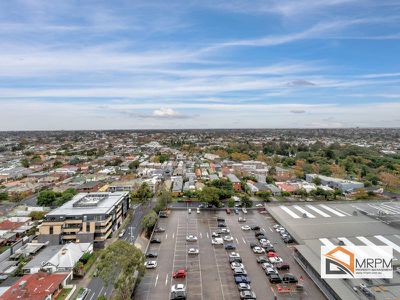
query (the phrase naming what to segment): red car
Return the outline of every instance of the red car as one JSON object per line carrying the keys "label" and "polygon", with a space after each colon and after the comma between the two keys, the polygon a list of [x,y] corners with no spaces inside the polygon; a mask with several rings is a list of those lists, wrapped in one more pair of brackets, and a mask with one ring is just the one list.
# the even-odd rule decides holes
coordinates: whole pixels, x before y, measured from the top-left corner
{"label": "red car", "polygon": [[229,214],[231,213],[231,210],[228,208],[226,208],[226,213]]}
{"label": "red car", "polygon": [[186,273],[184,269],[180,269],[176,272],[173,272],[173,278],[184,278],[186,277]]}
{"label": "red car", "polygon": [[272,251],[271,251],[267,253],[267,257],[278,257],[278,254]]}

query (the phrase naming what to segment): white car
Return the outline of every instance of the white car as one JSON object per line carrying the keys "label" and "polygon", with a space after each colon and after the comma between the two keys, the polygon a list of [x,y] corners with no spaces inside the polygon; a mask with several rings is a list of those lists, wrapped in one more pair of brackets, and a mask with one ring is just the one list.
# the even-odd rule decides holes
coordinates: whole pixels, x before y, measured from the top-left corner
{"label": "white car", "polygon": [[261,267],[265,270],[265,269],[269,268],[273,268],[273,265],[270,263],[262,263]]}
{"label": "white car", "polygon": [[240,254],[235,252],[232,252],[229,254],[229,258],[240,258]]}
{"label": "white car", "polygon": [[186,288],[184,284],[176,284],[171,287],[171,292],[176,292],[181,291],[186,292]]}
{"label": "white car", "polygon": [[191,214],[191,208],[189,208],[188,211],[189,214]]}
{"label": "white car", "polygon": [[282,258],[278,257],[270,257],[268,258],[269,260],[272,264],[281,263],[283,262]]}
{"label": "white car", "polygon": [[276,224],[272,226],[274,227],[272,228],[276,229],[282,226],[278,224]]}
{"label": "white car", "polygon": [[251,230],[251,227],[247,225],[243,225],[245,226],[241,226],[241,229],[245,231],[247,231]]}
{"label": "white car", "polygon": [[265,205],[261,204],[256,204],[256,207],[263,207]]}
{"label": "white car", "polygon": [[240,268],[244,269],[244,265],[241,263],[237,262],[233,262],[231,263],[231,267],[232,269],[236,268]]}
{"label": "white car", "polygon": [[218,231],[222,234],[226,234],[230,233],[230,230],[227,228],[222,228]]}
{"label": "white car", "polygon": [[243,213],[246,214],[247,214],[247,209],[243,207],[242,210]]}
{"label": "white car", "polygon": [[197,208],[197,214],[200,214],[200,208]]}
{"label": "white car", "polygon": [[223,245],[223,239],[221,238],[214,238],[211,240],[211,244],[214,245]]}
{"label": "white car", "polygon": [[220,235],[220,234],[216,232],[212,232],[212,237],[219,237]]}
{"label": "white car", "polygon": [[266,251],[262,248],[257,246],[253,248],[253,252],[257,254],[264,254],[265,252]]}
{"label": "white car", "polygon": [[281,226],[280,226],[276,228],[275,227],[276,232],[286,231],[285,230],[285,228]]}
{"label": "white car", "polygon": [[125,233],[125,229],[124,229],[120,232],[119,237],[122,238],[123,237]]}
{"label": "white car", "polygon": [[195,255],[199,254],[199,250],[194,248],[190,248],[189,250],[188,248],[188,254],[191,255]]}
{"label": "white car", "polygon": [[157,266],[157,262],[155,261],[146,261],[144,265],[145,265],[146,269],[155,269]]}
{"label": "white car", "polygon": [[246,218],[243,217],[239,217],[238,220],[238,222],[246,222]]}
{"label": "white car", "polygon": [[193,235],[189,235],[186,237],[186,241],[190,242],[194,242],[197,241],[197,237]]}
{"label": "white car", "polygon": [[226,236],[224,236],[223,240],[229,242],[233,241],[234,239],[232,236],[228,235]]}

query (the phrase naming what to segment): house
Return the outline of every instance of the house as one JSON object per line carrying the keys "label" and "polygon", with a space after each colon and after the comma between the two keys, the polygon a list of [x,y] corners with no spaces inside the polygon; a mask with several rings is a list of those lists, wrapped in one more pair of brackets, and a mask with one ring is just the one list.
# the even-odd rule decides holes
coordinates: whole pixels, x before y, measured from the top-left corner
{"label": "house", "polygon": [[0,300],[13,300],[17,299],[22,300],[47,300],[56,299],[58,294],[66,284],[71,275],[70,273],[65,273],[51,274],[40,272],[40,273],[25,275],[22,277],[5,291],[0,297]]}
{"label": "house", "polygon": [[240,191],[241,189],[241,183],[239,179],[238,179],[236,175],[232,174],[229,174],[226,176],[232,184],[234,190],[236,191]]}
{"label": "house", "polygon": [[280,182],[276,182],[276,186],[282,191],[292,193],[296,191],[300,188],[298,184],[296,183]]}
{"label": "house", "polygon": [[271,194],[275,196],[279,196],[281,194],[281,190],[276,186],[272,184],[262,183],[263,182],[258,182],[254,184],[258,189],[258,191],[264,191],[271,192]]}
{"label": "house", "polygon": [[273,178],[277,181],[286,181],[292,179],[296,178],[295,177],[294,171],[290,169],[285,169],[280,167],[276,167],[275,170],[275,175],[273,175]]}
{"label": "house", "polygon": [[23,267],[24,274],[31,274],[39,272],[40,270],[44,270],[49,273],[68,272],[72,271],[74,266],[85,253],[93,253],[93,244],[89,243],[67,243],[69,244],[61,245],[49,246],[45,248],[41,251],[29,262]]}
{"label": "house", "polygon": [[182,176],[178,176],[173,178],[172,193],[173,196],[180,196],[182,194],[183,186],[183,180]]}

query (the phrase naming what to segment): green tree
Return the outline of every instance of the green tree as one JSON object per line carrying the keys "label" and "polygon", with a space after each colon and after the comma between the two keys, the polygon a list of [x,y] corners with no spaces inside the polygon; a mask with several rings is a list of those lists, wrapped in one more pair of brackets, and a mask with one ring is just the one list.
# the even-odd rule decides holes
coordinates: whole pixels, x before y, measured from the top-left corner
{"label": "green tree", "polygon": [[56,201],[57,197],[55,192],[51,190],[45,190],[40,192],[37,198],[37,201],[38,205],[43,206],[50,206]]}
{"label": "green tree", "polygon": [[46,214],[46,212],[40,211],[33,211],[29,214],[29,217],[33,218],[31,219],[33,220],[42,220]]}
{"label": "green tree", "polygon": [[0,192],[0,201],[5,201],[9,199],[8,193],[6,192]]}
{"label": "green tree", "polygon": [[145,271],[144,265],[145,259],[143,254],[139,249],[123,240],[118,240],[111,244],[105,249],[101,251],[97,264],[99,277],[102,278],[106,285],[113,284],[116,292],[117,299],[130,299],[134,288],[134,284],[136,280],[135,274],[138,274],[138,280],[142,277]]}
{"label": "green tree", "polygon": [[312,181],[314,184],[319,186],[319,184],[320,186],[322,182],[321,181],[320,177],[316,176],[317,177],[314,177]]}
{"label": "green tree", "polygon": [[252,207],[253,205],[253,201],[249,198],[251,197],[249,197],[245,195],[246,196],[242,196],[241,199],[241,203],[243,207]]}
{"label": "green tree", "polygon": [[139,167],[140,162],[137,160],[132,161],[128,166],[130,168],[128,169],[135,170]]}
{"label": "green tree", "polygon": [[152,209],[149,213],[144,216],[141,222],[142,225],[149,233],[156,223],[158,219],[157,213],[153,210]]}
{"label": "green tree", "polygon": [[227,206],[231,208],[233,208],[235,204],[234,198],[233,200],[232,198],[227,201]]}
{"label": "green tree", "polygon": [[30,164],[29,160],[26,158],[24,158],[20,161],[22,166],[26,168],[29,168]]}
{"label": "green tree", "polygon": [[53,165],[53,168],[56,168],[54,169],[62,167],[63,163],[60,161],[56,160]]}
{"label": "green tree", "polygon": [[260,191],[256,193],[256,195],[265,201],[270,201],[271,197],[271,192],[269,191]]}
{"label": "green tree", "polygon": [[160,193],[157,199],[157,203],[155,207],[154,206],[154,211],[157,213],[162,210],[164,210],[167,206],[168,204],[172,202],[172,197],[170,192],[164,189],[160,192]]}
{"label": "green tree", "polygon": [[221,190],[215,187],[204,187],[200,193],[199,195],[199,199],[201,202],[205,202],[213,205],[217,207],[221,206],[221,202],[219,201],[220,197],[219,195],[220,191]]}
{"label": "green tree", "polygon": [[148,184],[145,182],[143,182],[139,188],[139,189],[133,192],[132,192],[131,196],[133,199],[137,199],[139,202],[143,203],[149,198],[153,197],[153,193],[150,188]]}

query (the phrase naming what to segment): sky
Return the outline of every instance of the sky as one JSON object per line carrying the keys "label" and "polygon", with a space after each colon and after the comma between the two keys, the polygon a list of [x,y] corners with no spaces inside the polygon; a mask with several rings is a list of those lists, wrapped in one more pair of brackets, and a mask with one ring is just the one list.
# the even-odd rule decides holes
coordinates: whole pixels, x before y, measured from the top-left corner
{"label": "sky", "polygon": [[0,2],[0,130],[69,130],[92,129],[231,128],[287,128],[400,127],[400,0],[251,0],[185,0],[69,1],[11,0]]}

